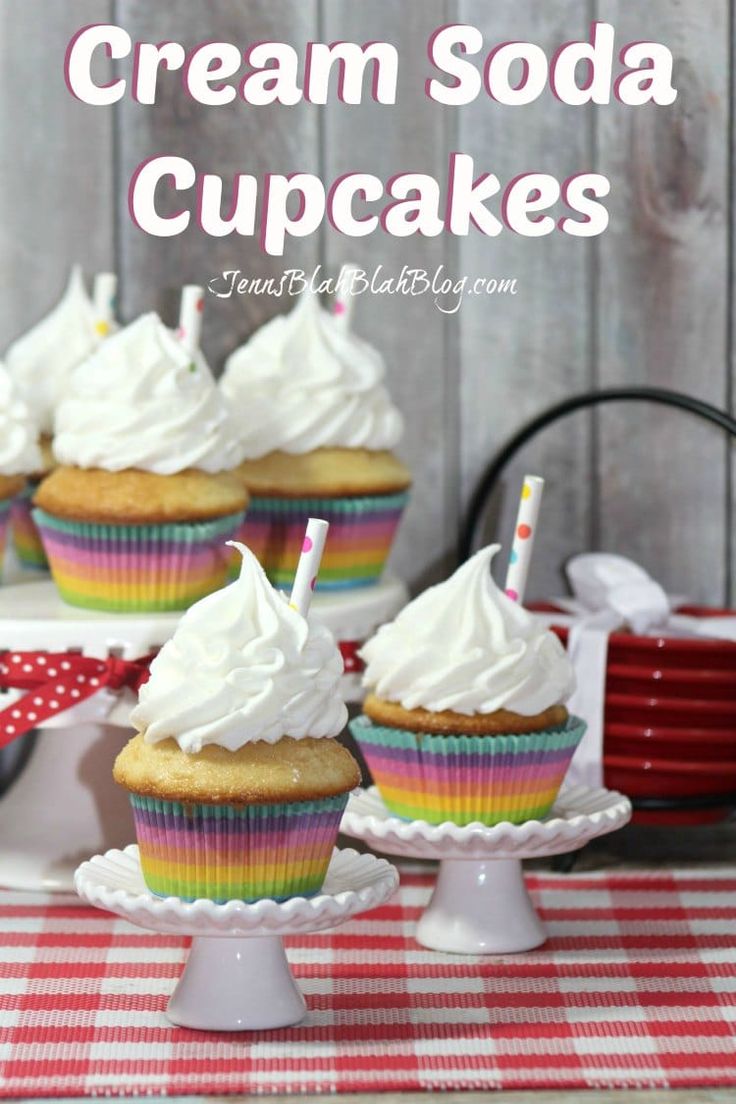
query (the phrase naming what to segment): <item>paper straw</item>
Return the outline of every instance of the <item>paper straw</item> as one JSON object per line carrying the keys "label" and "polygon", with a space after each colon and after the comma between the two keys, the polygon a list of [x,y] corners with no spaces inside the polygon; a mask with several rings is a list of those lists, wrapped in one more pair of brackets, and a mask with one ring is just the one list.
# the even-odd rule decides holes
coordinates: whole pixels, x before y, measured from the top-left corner
{"label": "paper straw", "polygon": [[312,598],[315,587],[330,522],[314,518],[309,518],[289,603],[300,613],[306,617]]}
{"label": "paper straw", "polygon": [[352,285],[353,275],[361,270],[359,266],[352,263],[342,265],[338,279],[338,286],[332,309],[332,313],[338,318],[345,329],[349,329],[353,313],[355,296],[351,294],[349,289]]}
{"label": "paper straw", "polygon": [[524,479],[505,584],[505,592],[512,600],[522,603],[526,587],[536,532],[539,513],[544,486],[544,478],[527,474]]}
{"label": "paper straw", "polygon": [[197,285],[185,285],[182,291],[178,332],[178,336],[187,351],[193,354],[199,347],[201,334],[204,304],[204,289]]}
{"label": "paper straw", "polygon": [[118,279],[115,273],[109,272],[101,272],[95,276],[93,288],[93,301],[96,318],[96,328],[99,335],[106,336],[109,332],[111,324],[114,320]]}

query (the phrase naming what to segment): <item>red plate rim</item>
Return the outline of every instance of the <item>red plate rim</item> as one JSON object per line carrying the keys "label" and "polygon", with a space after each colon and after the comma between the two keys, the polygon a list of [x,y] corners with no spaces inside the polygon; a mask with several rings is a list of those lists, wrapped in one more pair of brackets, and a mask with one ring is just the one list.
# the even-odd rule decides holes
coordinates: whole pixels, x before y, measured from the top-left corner
{"label": "red plate rim", "polygon": [[649,681],[686,681],[701,682],[705,684],[733,684],[736,692],[736,670],[732,671],[721,668],[675,668],[649,667],[642,665],[629,665],[622,663],[608,663],[607,668],[608,677],[633,678]]}
{"label": "red plate rim", "polygon": [[[648,774],[652,772],[677,775],[688,774],[707,775],[712,778],[713,774],[733,773],[736,777],[736,760],[721,761],[693,760],[683,762],[647,756],[641,758],[629,756],[604,755],[604,769],[644,771]],[[644,763],[650,764],[645,768]]]}
{"label": "red plate rim", "polygon": [[719,743],[732,743],[736,753],[736,728],[679,728],[655,724],[649,725],[640,725],[613,722],[605,724],[604,736],[609,736],[616,739],[639,740],[655,739],[670,740],[677,743],[697,742],[710,740]]}
{"label": "red plate rim", "polygon": [[[725,651],[736,655],[736,642],[719,639],[701,639],[661,636],[641,636],[631,633],[613,632],[609,639],[610,647],[624,646],[630,650],[650,651],[664,649],[674,653]],[[718,617],[733,616],[736,611],[729,609],[692,606],[682,606],[676,611],[683,614],[701,617]],[[533,611],[549,613],[566,612],[548,601],[529,604]]]}
{"label": "red plate rim", "polygon": [[736,717],[736,700],[722,699],[718,700],[691,699],[684,697],[669,697],[665,695],[638,695],[612,692],[606,694],[605,700],[607,705],[616,707],[639,708],[648,711],[671,709],[681,712],[700,712],[706,715],[710,715],[722,713]]}

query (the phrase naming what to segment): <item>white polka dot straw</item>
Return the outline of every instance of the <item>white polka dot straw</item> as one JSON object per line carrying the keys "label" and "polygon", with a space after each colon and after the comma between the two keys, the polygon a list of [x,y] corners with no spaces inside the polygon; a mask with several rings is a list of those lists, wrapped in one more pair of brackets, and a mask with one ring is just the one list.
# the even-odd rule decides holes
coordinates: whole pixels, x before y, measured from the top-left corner
{"label": "white polka dot straw", "polygon": [[204,289],[197,285],[187,285],[182,289],[178,334],[180,340],[188,352],[193,355],[199,347],[200,343],[204,304]]}
{"label": "white polka dot straw", "polygon": [[534,475],[527,475],[524,479],[505,584],[506,593],[513,601],[523,602],[530,566],[544,485],[544,479]]}
{"label": "white polka dot straw", "polygon": [[353,315],[355,295],[352,291],[352,286],[355,275],[361,271],[358,265],[349,263],[343,265],[338,276],[337,289],[333,305],[332,312],[340,321],[344,329],[348,329]]}
{"label": "white polka dot straw", "polygon": [[306,617],[315,587],[329,527],[329,522],[320,519],[309,518],[290,598],[290,605]]}

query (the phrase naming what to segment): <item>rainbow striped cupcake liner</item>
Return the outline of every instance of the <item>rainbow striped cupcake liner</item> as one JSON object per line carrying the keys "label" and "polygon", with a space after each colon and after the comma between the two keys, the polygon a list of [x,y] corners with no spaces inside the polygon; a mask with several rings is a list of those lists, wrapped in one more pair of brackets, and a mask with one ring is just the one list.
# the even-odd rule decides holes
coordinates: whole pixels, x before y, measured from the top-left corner
{"label": "rainbow striped cupcake liner", "polygon": [[28,485],[13,501],[11,509],[11,527],[13,544],[17,558],[23,566],[40,570],[48,570],[48,562],[40,533],[33,517],[32,498],[39,484],[35,482]]}
{"label": "rainbow striped cupcake liner", "polygon": [[316,587],[322,592],[373,585],[379,580],[390,551],[399,522],[409,497],[408,491],[395,494],[339,498],[321,497],[292,499],[253,496],[239,538],[252,550],[263,566],[272,584],[278,587],[291,587],[302,546],[307,520],[310,516],[323,518],[331,524]]}
{"label": "rainbow striped cupcake liner", "polygon": [[90,609],[119,612],[181,611],[226,583],[231,552],[224,542],[233,538],[242,522],[241,512],[208,522],[112,525],[59,519],[37,508],[32,514],[41,533],[53,577],[63,599],[72,605]]}
{"label": "rainbow striped cupcake liner", "polygon": [[11,499],[0,500],[0,583],[2,580],[2,568],[11,513]]}
{"label": "rainbow striped cupcake liner", "polygon": [[311,897],[320,891],[336,842],[339,826],[349,795],[345,793],[330,798],[294,803],[236,806],[232,805],[186,804],[130,794],[144,880],[151,891],[160,896],[175,896],[188,901],[205,898],[221,903],[231,900],[253,901],[268,897],[280,901],[298,896]]}
{"label": "rainbow striped cupcake liner", "polygon": [[575,750],[585,731],[585,722],[571,716],[564,726],[528,734],[470,735],[441,735],[415,732],[376,725],[363,715],[350,722],[350,729],[366,759],[375,782],[388,809],[401,818],[438,824],[448,820],[462,826],[476,821],[490,826],[502,822],[518,823],[546,816],[554,802]]}

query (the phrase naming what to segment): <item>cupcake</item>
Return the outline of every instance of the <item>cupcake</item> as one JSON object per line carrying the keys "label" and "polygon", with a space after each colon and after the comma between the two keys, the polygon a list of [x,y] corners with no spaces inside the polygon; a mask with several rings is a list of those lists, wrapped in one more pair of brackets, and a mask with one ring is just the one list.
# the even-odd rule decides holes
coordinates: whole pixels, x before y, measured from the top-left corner
{"label": "cupcake", "polygon": [[516,823],[544,817],[550,810],[585,727],[581,720],[568,714],[564,704],[575,686],[571,665],[557,637],[496,587],[489,568],[498,544],[478,552],[447,581],[425,591],[365,644],[360,654],[366,663],[364,682],[370,692],[364,704],[364,714],[350,725],[388,810],[401,817],[437,823]]}
{"label": "cupcake", "polygon": [[11,346],[6,355],[8,369],[23,399],[29,407],[40,434],[41,462],[38,468],[24,473],[29,479],[21,496],[14,500],[11,514],[13,541],[19,559],[25,567],[47,567],[41,536],[32,517],[32,496],[41,479],[55,467],[52,445],[55,409],[64,397],[74,368],[96,350],[115,324],[100,320],[92,300],[87,294],[81,268],[75,264],[63,295],[51,311]]}
{"label": "cupcake", "polygon": [[240,529],[248,496],[240,479],[232,473],[242,456],[224,402],[200,353],[193,358],[153,312],[115,334],[74,371],[69,392],[56,411],[54,450],[60,465],[41,484],[34,497],[34,517],[42,535],[51,570],[62,597],[73,606],[112,611],[181,610],[226,582],[229,555],[224,543]]}
{"label": "cupcake", "polygon": [[72,372],[79,363],[94,352],[111,328],[110,322],[101,322],[86,289],[80,268],[76,265],[72,270],[67,287],[61,299],[45,317],[11,345],[6,354],[6,364],[39,429],[41,454],[37,467],[24,473],[28,480],[23,493],[14,500],[11,515],[13,541],[18,558],[24,566],[46,568],[47,564],[42,542],[32,517],[32,498],[39,481],[55,467],[52,446],[54,412],[67,390]]}
{"label": "cupcake", "polygon": [[151,892],[191,900],[202,897],[217,901],[310,896],[321,890],[349,792],[359,783],[359,770],[351,755],[334,738],[344,727],[348,714],[339,693],[342,659],[327,628],[310,623],[273,589],[256,559],[245,546],[237,545],[243,561],[238,581],[192,606],[154,661],[130,720],[138,732],[120,753],[114,767],[114,779],[130,793],[144,879]]}
{"label": "cupcake", "polygon": [[21,398],[7,370],[0,363],[0,568],[3,560],[12,506],[18,495],[22,494],[25,487],[25,472],[36,469],[41,466],[41,456],[37,440],[37,430],[27,406]]}
{"label": "cupcake", "polygon": [[304,293],[290,315],[274,318],[228,359],[220,386],[237,417],[245,459],[239,471],[252,500],[241,538],[254,550],[274,585],[289,586],[293,580],[307,517],[319,516],[330,522],[330,538],[320,570],[319,589],[330,590],[371,585],[379,580],[408,497],[411,474],[391,451],[400,439],[404,424],[383,383],[384,365],[378,352],[349,331],[344,321],[324,311],[315,295]]}

